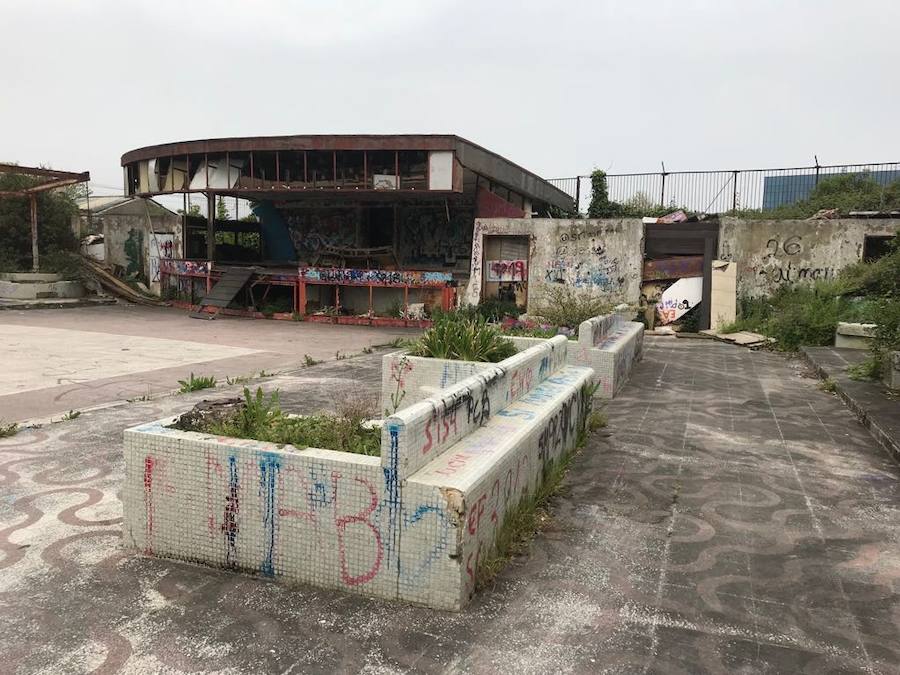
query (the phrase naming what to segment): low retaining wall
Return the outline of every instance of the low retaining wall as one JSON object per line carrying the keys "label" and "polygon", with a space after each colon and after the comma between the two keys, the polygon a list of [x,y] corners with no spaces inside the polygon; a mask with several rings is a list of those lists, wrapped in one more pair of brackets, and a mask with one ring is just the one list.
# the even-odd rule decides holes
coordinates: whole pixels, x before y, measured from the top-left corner
{"label": "low retaining wall", "polygon": [[173,419],[161,420],[125,431],[124,544],[154,555],[210,564],[391,599],[401,599],[446,609],[460,609],[471,595],[479,562],[490,552],[508,510],[539,483],[551,463],[574,446],[590,407],[585,388],[594,375],[590,369],[565,366],[566,340],[542,343],[460,381],[437,395],[403,408],[383,421],[381,458],[310,448],[304,449],[169,429]]}
{"label": "low retaining wall", "polygon": [[836,328],[834,346],[838,348],[867,349],[871,346],[877,324],[863,323],[839,322]]}
{"label": "low retaining wall", "polygon": [[642,358],[644,328],[642,323],[625,320],[620,313],[595,317],[584,322],[579,327],[577,348],[570,350],[572,363],[592,368],[595,374],[595,380],[597,384],[596,397],[610,399],[615,396],[628,379],[634,363]]}

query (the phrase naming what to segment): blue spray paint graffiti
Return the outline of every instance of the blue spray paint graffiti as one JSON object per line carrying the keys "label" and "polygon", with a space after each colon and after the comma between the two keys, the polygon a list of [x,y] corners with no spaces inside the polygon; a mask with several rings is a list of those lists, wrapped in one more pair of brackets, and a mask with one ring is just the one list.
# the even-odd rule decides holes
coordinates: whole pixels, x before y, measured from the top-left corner
{"label": "blue spray paint graffiti", "polygon": [[260,468],[260,494],[263,510],[263,526],[265,541],[265,552],[263,561],[260,567],[262,574],[269,576],[274,576],[274,567],[273,562],[275,543],[276,481],[280,466],[279,456],[273,453],[262,452],[260,456],[259,464]]}
{"label": "blue spray paint graffiti", "polygon": [[383,468],[388,509],[388,535],[385,539],[385,563],[387,570],[391,567],[392,559],[396,557],[397,572],[399,576],[399,558],[396,554],[398,547],[398,538],[397,523],[400,506],[399,481],[398,475],[399,455],[399,428],[397,424],[391,424],[388,429],[390,435],[389,466]]}

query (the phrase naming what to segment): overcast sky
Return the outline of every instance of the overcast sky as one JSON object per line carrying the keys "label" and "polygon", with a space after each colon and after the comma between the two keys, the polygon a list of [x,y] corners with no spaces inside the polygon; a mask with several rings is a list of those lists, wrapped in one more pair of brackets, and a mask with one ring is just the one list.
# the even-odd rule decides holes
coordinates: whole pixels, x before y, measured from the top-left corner
{"label": "overcast sky", "polygon": [[223,136],[325,133],[456,133],[491,149],[547,178],[586,173],[598,166],[611,172],[656,171],[663,160],[668,170],[742,168],[807,165],[817,153],[822,163],[898,161],[900,1],[896,0],[624,0],[588,1],[332,0],[206,1],[194,0],[0,0],[0,160],[92,173],[97,193],[121,185],[120,156],[127,150],[155,143]]}

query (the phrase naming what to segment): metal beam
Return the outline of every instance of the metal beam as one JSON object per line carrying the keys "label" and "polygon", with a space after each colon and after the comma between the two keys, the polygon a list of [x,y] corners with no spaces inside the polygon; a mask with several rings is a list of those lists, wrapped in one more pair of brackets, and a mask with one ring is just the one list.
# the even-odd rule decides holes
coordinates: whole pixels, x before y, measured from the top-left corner
{"label": "metal beam", "polygon": [[61,171],[36,167],[30,167],[4,163],[0,163],[0,173],[9,173],[36,176],[42,176],[54,178],[64,178],[84,180],[89,180],[89,172],[81,172],[83,173]]}

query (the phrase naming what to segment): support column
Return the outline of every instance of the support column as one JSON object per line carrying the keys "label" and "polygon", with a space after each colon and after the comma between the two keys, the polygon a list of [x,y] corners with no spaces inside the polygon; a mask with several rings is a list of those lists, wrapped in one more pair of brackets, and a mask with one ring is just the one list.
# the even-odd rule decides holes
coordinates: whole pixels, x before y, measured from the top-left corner
{"label": "support column", "polygon": [[215,229],[214,225],[215,221],[216,205],[215,194],[211,192],[207,193],[208,206],[207,229],[207,260],[213,261],[215,256]]}
{"label": "support column", "polygon": [[38,272],[39,268],[38,232],[37,219],[37,208],[36,197],[33,193],[30,197],[30,214],[31,226],[32,248],[32,268],[34,272]]}

